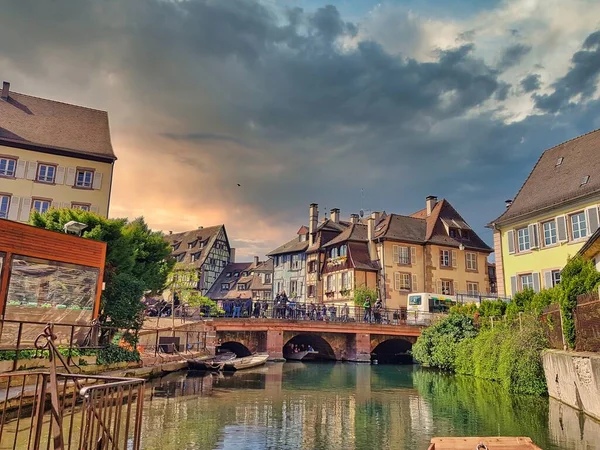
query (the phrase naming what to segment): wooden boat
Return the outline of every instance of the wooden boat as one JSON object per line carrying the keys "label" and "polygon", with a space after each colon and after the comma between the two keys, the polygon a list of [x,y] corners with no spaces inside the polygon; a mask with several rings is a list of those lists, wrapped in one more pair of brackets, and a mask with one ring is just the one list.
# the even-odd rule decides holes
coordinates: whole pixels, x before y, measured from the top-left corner
{"label": "wooden boat", "polygon": [[530,438],[526,437],[439,437],[437,438],[432,438],[431,443],[428,450],[518,450],[543,450],[534,444]]}
{"label": "wooden boat", "polygon": [[285,353],[283,357],[287,360],[296,361],[301,361],[306,358],[309,359],[315,355],[319,354],[318,353],[317,351],[312,350],[310,351],[302,351],[294,353],[293,352]]}
{"label": "wooden boat", "polygon": [[188,360],[188,368],[191,370],[205,371],[209,371],[222,370],[223,364],[228,361],[234,360],[236,357],[235,353],[229,352],[225,352],[227,353],[222,353],[215,356],[210,356],[197,358]]}
{"label": "wooden boat", "polygon": [[257,354],[246,357],[238,358],[224,362],[222,370],[227,371],[234,371],[246,369],[259,366],[264,364],[267,362],[269,355],[267,354]]}

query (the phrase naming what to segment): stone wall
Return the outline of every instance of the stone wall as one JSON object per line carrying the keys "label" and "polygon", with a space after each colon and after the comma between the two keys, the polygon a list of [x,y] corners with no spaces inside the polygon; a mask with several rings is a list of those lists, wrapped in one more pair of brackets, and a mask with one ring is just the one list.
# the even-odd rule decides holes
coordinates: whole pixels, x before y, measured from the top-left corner
{"label": "stone wall", "polygon": [[600,355],[592,353],[568,352],[560,350],[546,350],[543,355],[543,364],[548,387],[549,395],[572,407],[582,411],[600,421]]}

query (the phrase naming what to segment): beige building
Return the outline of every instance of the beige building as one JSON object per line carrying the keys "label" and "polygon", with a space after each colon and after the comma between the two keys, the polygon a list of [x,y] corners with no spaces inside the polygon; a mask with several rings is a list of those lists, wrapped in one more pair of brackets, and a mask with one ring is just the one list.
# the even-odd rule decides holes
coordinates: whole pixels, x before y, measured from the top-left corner
{"label": "beige building", "polygon": [[426,208],[410,216],[391,214],[381,219],[375,212],[373,218],[376,222],[374,236],[381,269],[380,294],[385,300],[385,305],[391,308],[406,307],[408,294],[412,292],[425,292],[452,295],[476,296],[490,293],[487,259],[492,249],[484,243],[445,198],[438,202],[436,197],[431,196],[426,198]]}
{"label": "beige building", "polygon": [[44,212],[51,208],[79,208],[108,217],[113,169],[116,158],[111,145],[108,117],[106,112],[26,95],[10,91],[10,84],[4,81],[0,97],[0,218],[23,222],[27,222],[32,210]]}

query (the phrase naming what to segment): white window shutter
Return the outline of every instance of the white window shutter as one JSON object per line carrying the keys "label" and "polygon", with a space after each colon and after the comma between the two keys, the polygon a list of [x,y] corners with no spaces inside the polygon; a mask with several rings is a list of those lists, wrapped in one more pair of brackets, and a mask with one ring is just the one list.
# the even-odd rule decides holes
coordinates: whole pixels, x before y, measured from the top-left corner
{"label": "white window shutter", "polygon": [[75,185],[76,170],[75,168],[69,167],[68,169],[67,167],[67,172],[65,184],[71,186]]}
{"label": "white window shutter", "polygon": [[557,228],[557,233],[558,241],[560,242],[564,242],[568,241],[567,226],[567,220],[566,216],[562,215],[564,216],[559,216],[556,218]]}
{"label": "white window shutter", "polygon": [[511,276],[511,293],[513,296],[518,292],[518,288],[517,277],[515,276]]}
{"label": "white window shutter", "polygon": [[26,164],[28,163],[24,160],[20,159],[17,162],[17,166],[15,176],[20,179],[25,178]]}
{"label": "white window shutter", "polygon": [[509,254],[514,254],[515,252],[515,247],[514,230],[511,230],[507,232],[508,250]]}
{"label": "white window shutter", "polygon": [[102,173],[96,172],[94,172],[92,188],[97,190],[101,189],[102,181]]}
{"label": "white window shutter", "polygon": [[552,272],[553,271],[545,271],[543,272],[544,282],[544,287],[547,289],[549,289],[553,287]]}
{"label": "white window shutter", "polygon": [[19,218],[19,220],[23,222],[27,222],[29,219],[30,214],[32,205],[32,198],[29,198],[26,197],[22,198],[21,210]]}
{"label": "white window shutter", "polygon": [[399,291],[400,289],[400,274],[399,272],[395,272],[394,275],[394,290]]}
{"label": "white window shutter", "polygon": [[418,279],[417,274],[412,274],[412,284],[411,289],[413,292],[417,292],[418,290]]}
{"label": "white window shutter", "polygon": [[599,227],[599,221],[598,206],[593,206],[595,207],[587,208],[586,211],[587,220],[588,228],[588,235],[593,234]]}
{"label": "white window shutter", "polygon": [[436,282],[437,292],[438,294],[442,294],[442,282],[441,280],[437,280]]}
{"label": "white window shutter", "polygon": [[451,254],[452,260],[452,267],[456,268],[457,266],[457,252],[454,250],[453,249]]}
{"label": "white window shutter", "polygon": [[539,272],[535,272],[532,274],[533,282],[533,289],[535,293],[540,292],[540,274]]}
{"label": "white window shutter", "polygon": [[65,167],[63,166],[58,166],[56,170],[55,183],[58,184],[64,184],[65,178]]}
{"label": "white window shutter", "polygon": [[393,260],[395,263],[399,263],[399,246],[395,245],[393,247]]}
{"label": "white window shutter", "polygon": [[61,206],[60,202],[56,201],[52,201],[51,203],[51,207],[55,209],[60,209],[61,207]]}
{"label": "white window shutter", "polygon": [[20,207],[21,198],[16,196],[12,196],[10,202],[10,204],[7,218],[9,219],[7,220],[17,221],[18,219],[19,205]]}
{"label": "white window shutter", "polygon": [[29,161],[27,164],[27,171],[26,178],[29,180],[34,180],[36,179],[37,169],[37,162],[33,161]]}
{"label": "white window shutter", "polygon": [[414,247],[410,247],[410,261],[411,265],[414,265],[416,262],[416,247],[412,246]]}
{"label": "white window shutter", "polygon": [[530,239],[530,247],[533,249],[538,248],[537,236],[536,229],[536,224],[532,224],[528,225],[528,231]]}

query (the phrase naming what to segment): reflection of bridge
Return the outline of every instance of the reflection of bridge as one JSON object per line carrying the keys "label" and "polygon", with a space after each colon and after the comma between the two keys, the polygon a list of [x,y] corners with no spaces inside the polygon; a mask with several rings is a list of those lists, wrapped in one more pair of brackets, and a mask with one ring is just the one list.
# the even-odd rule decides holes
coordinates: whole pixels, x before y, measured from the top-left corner
{"label": "reflection of bridge", "polygon": [[[268,352],[272,360],[282,360],[284,346],[290,344],[311,345],[324,359],[367,362],[371,360],[371,354],[375,354],[381,360],[393,355],[406,354],[424,327],[404,324],[388,325],[370,323],[342,322],[301,321],[278,319],[218,319],[203,322],[204,326],[208,328],[208,335],[214,338],[214,345],[234,352],[240,356],[247,355],[253,352]],[[186,328],[193,329],[193,325],[189,324]]]}

